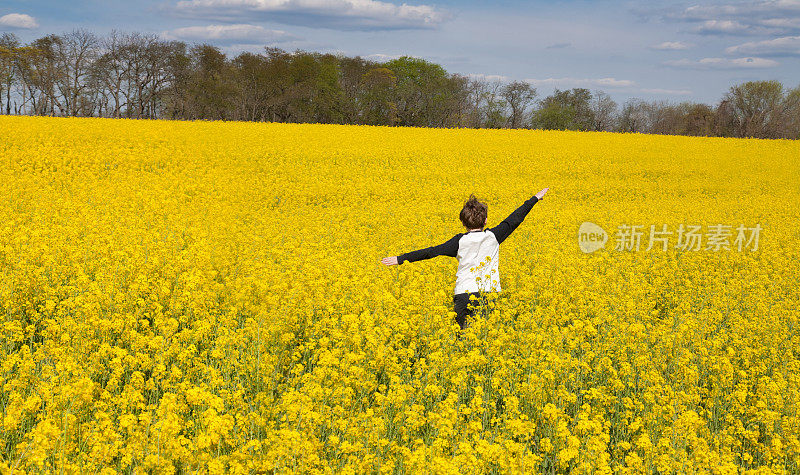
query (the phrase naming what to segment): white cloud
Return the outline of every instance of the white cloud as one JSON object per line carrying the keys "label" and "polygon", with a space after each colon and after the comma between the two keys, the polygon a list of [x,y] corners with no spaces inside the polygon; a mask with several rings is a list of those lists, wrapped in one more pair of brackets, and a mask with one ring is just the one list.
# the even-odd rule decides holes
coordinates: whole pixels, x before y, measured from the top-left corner
{"label": "white cloud", "polygon": [[725,53],[731,55],[751,55],[774,56],[800,56],[800,36],[788,36],[770,40],[754,42],[749,42],[726,48]]}
{"label": "white cloud", "polygon": [[533,79],[525,79],[526,82],[539,87],[543,86],[558,87],[562,88],[565,87],[608,87],[612,88],[619,87],[627,87],[634,86],[636,82],[629,80],[621,80],[613,78],[579,78],[563,77],[561,78]]}
{"label": "white cloud", "polygon": [[33,29],[38,28],[39,25],[35,18],[26,14],[12,13],[0,17],[0,26],[4,26],[12,28],[27,29]]}
{"label": "white cloud", "polygon": [[416,29],[423,28],[432,28],[449,18],[450,14],[428,5],[409,5],[404,3],[400,5],[377,0],[180,0],[175,7],[176,11],[182,15],[228,21],[245,18],[251,20],[255,17],[283,23],[344,30]]}
{"label": "white cloud", "polygon": [[299,38],[281,30],[269,30],[257,25],[243,24],[236,24],[232,25],[214,25],[183,27],[163,32],[162,36],[166,39],[174,39],[188,41],[207,41],[222,44],[232,44],[275,43],[291,41]]}
{"label": "white cloud", "polygon": [[688,49],[694,45],[687,43],[679,41],[667,41],[650,47],[651,49],[660,50],[684,50]]}
{"label": "white cloud", "polygon": [[653,88],[644,88],[639,91],[646,93],[662,95],[691,95],[693,91],[684,89],[680,90],[669,89]]}
{"label": "white cloud", "polygon": [[800,15],[800,1],[794,0],[758,0],[756,1],[748,1],[729,4],[703,5],[694,5],[685,9],[679,17],[690,20],[704,20],[718,18],[732,17],[751,18],[780,17],[784,15]]}
{"label": "white cloud", "polygon": [[701,34],[756,34],[755,28],[751,25],[746,25],[734,20],[708,20],[693,29],[693,32]]}
{"label": "white cloud", "polygon": [[650,7],[633,10],[643,17],[656,16],[668,21],[674,21],[696,24],[689,31],[705,35],[788,35],[800,32],[800,0],[751,0],[732,3],[701,5],[694,5],[687,8],[671,7]]}
{"label": "white cloud", "polygon": [[510,78],[506,76],[502,75],[497,75],[475,74],[468,74],[467,76],[472,79],[477,80],[491,82],[509,82]]}
{"label": "white cloud", "polygon": [[760,19],[759,24],[769,27],[779,29],[792,30],[796,30],[800,31],[800,16],[794,18],[773,18],[761,20]]}
{"label": "white cloud", "polygon": [[680,59],[682,60],[667,61],[663,64],[677,68],[696,69],[750,69],[776,67],[779,63],[773,60],[755,57],[744,57],[742,58],[705,58],[698,60]]}

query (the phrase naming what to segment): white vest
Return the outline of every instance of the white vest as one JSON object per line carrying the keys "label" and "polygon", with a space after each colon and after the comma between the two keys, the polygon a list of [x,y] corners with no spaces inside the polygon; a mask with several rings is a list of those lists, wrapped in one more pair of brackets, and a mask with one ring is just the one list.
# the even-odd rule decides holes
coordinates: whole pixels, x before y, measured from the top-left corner
{"label": "white vest", "polygon": [[472,231],[465,234],[459,239],[457,256],[458,262],[458,268],[456,276],[455,294],[467,292],[501,292],[499,269],[499,243],[493,232],[489,229],[481,231]]}

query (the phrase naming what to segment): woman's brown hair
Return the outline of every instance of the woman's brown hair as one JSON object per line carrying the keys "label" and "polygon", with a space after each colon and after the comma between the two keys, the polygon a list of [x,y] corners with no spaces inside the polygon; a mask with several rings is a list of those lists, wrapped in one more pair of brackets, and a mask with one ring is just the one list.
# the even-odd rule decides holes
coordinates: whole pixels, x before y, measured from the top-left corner
{"label": "woman's brown hair", "polygon": [[468,229],[482,228],[484,226],[488,213],[488,206],[477,199],[474,194],[471,194],[469,198],[465,203],[463,208],[460,213],[460,219],[463,225]]}

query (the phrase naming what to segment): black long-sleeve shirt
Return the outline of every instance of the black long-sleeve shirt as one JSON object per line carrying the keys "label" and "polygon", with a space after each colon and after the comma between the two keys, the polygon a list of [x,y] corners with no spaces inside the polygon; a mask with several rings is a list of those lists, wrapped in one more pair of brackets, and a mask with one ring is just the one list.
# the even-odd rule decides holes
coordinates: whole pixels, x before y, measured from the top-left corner
{"label": "black long-sleeve shirt", "polygon": [[504,241],[523,221],[532,208],[538,201],[538,197],[534,196],[525,201],[525,202],[494,228],[478,230],[457,234],[445,242],[438,245],[417,250],[402,254],[398,256],[398,265],[407,262],[413,262],[440,256],[458,257],[461,239],[466,236],[473,233],[491,232],[496,239],[498,245]]}

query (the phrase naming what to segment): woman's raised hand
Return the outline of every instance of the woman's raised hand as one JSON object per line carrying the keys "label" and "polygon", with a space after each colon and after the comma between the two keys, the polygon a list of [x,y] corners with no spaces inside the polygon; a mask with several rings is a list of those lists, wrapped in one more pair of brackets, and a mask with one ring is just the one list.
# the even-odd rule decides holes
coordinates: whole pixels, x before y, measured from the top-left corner
{"label": "woman's raised hand", "polygon": [[542,200],[545,194],[548,192],[549,188],[545,188],[539,192],[535,195],[537,198],[537,200]]}

